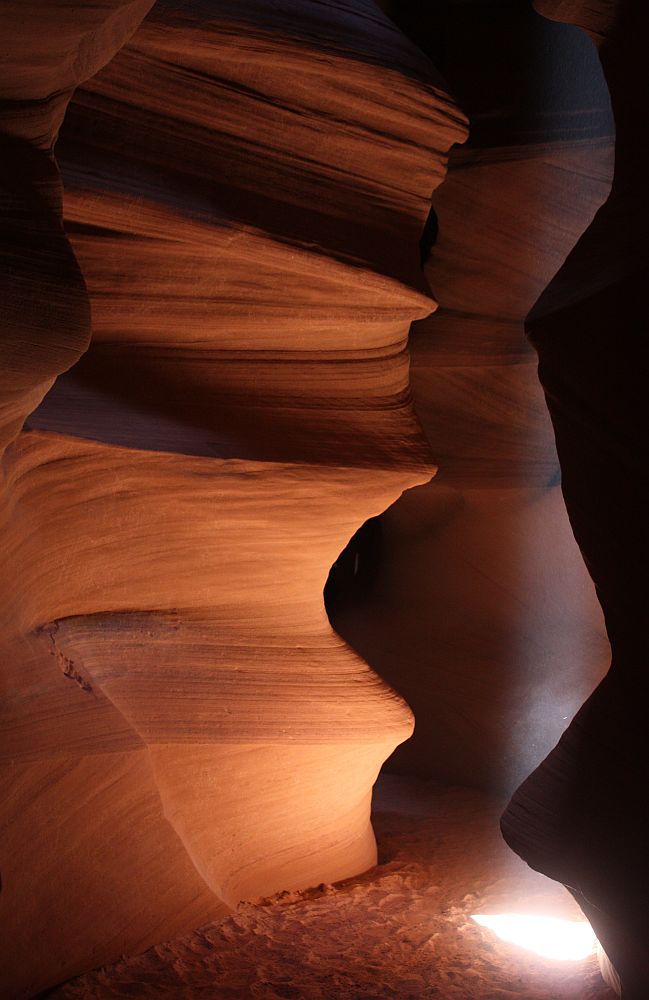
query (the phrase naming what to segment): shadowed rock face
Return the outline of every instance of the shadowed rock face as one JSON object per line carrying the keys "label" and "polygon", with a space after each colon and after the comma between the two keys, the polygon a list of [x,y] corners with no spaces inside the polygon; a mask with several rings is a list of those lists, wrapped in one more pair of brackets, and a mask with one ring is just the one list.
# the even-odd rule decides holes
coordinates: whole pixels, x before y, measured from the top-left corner
{"label": "shadowed rock face", "polygon": [[543,14],[569,19],[591,31],[597,41],[610,89],[617,129],[615,174],[610,196],[529,315],[528,330],[539,355],[539,372],[551,413],[563,475],[563,491],[573,529],[593,579],[603,609],[614,661],[608,674],[578,714],[555,749],[517,791],[502,821],[507,840],[532,866],[571,886],[620,974],[624,998],[644,998],[649,990],[648,913],[649,881],[646,834],[649,817],[646,788],[649,760],[646,737],[647,686],[646,573],[648,553],[644,488],[646,480],[646,346],[647,204],[643,168],[647,156],[646,115],[646,62],[641,49],[649,27],[647,7],[641,3],[583,4],[540,3]]}
{"label": "shadowed rock face", "polygon": [[[409,401],[406,340],[409,323],[435,307],[419,272],[419,239],[449,146],[464,137],[464,122],[425,58],[369,3],[160,3],[135,31],[151,4],[32,4],[30,37],[8,13],[16,58],[7,69],[3,126],[8,308],[3,373],[2,642],[6,696],[2,707],[3,938],[16,944],[4,951],[2,980],[11,995],[27,995],[92,966],[195,927],[239,900],[352,875],[376,860],[368,809],[371,786],[382,761],[413,728],[407,705],[330,629],[321,600],[328,569],[358,526],[435,470]],[[81,82],[56,147],[65,185],[62,227],[60,181],[51,150],[72,91]],[[56,386],[20,430],[57,375]]]}
{"label": "shadowed rock face", "polygon": [[566,514],[552,425],[537,374],[538,358],[524,331],[524,318],[609,194],[612,179],[614,129],[606,85],[594,44],[577,27],[551,22],[519,3],[472,2],[423,5],[401,0],[390,5],[416,42],[436,57],[470,114],[471,130],[467,144],[452,150],[447,179],[433,196],[440,231],[425,272],[441,304],[434,314],[412,325],[410,343],[413,401],[440,470],[432,482],[407,492],[382,518],[381,558],[373,590],[365,596],[351,591],[332,608],[335,627],[407,700],[416,715],[415,734],[393,754],[388,768],[510,794],[556,743],[566,725],[609,668],[610,654],[602,613]]}
{"label": "shadowed rock face", "polygon": [[2,192],[3,262],[0,292],[3,305],[0,386],[0,446],[5,447],[18,433],[27,414],[38,404],[56,376],[75,363],[89,344],[89,304],[82,276],[61,224],[61,182],[52,150],[68,104],[76,87],[103,66],[131,35],[152,4],[152,0],[106,0],[80,10],[66,2],[5,4],[1,14],[4,45],[1,82],[3,103],[0,109],[0,184]]}

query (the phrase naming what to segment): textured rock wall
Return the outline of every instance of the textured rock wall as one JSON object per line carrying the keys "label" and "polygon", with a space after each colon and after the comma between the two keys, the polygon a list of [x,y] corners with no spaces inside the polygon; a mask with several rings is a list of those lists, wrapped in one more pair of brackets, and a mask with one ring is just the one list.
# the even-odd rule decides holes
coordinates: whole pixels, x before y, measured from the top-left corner
{"label": "textured rock wall", "polygon": [[[433,188],[443,179],[447,147],[464,137],[464,123],[428,63],[370,3],[159,3],[119,54],[76,93],[56,148],[65,183],[65,230],[61,226],[59,178],[51,150],[71,90],[110,59],[151,5],[31,5],[33,34],[4,7],[18,59],[8,67],[6,144],[7,280],[9,284],[2,509],[3,797],[2,935],[15,944],[3,952],[3,990],[24,996],[107,960],[195,927],[237,900],[357,874],[376,859],[369,810],[370,789],[381,762],[413,727],[409,709],[331,629],[323,609],[322,589],[329,567],[357,526],[435,470],[410,404],[406,342],[409,322],[435,307],[419,273],[417,244]],[[83,360],[59,380],[21,433],[21,424],[59,374],[73,365],[88,343],[90,299],[93,341]]]}

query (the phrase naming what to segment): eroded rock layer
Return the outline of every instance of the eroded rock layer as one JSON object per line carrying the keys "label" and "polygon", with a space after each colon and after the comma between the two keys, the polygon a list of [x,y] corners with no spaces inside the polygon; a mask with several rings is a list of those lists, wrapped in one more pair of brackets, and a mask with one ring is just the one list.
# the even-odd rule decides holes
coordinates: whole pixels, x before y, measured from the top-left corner
{"label": "eroded rock layer", "polygon": [[[329,567],[360,523],[435,471],[409,399],[406,340],[409,322],[434,308],[419,272],[417,243],[451,143],[464,137],[464,123],[428,63],[370,3],[159,3],[109,65],[76,92],[57,149],[65,183],[64,232],[52,145],[72,89],[110,60],[149,9],[149,3],[93,5],[81,18],[75,4],[49,4],[42,37],[32,40],[11,20],[20,60],[9,67],[6,177],[8,317],[2,510],[3,704],[3,937],[16,945],[3,953],[3,984],[10,995],[27,995],[90,967],[196,926],[238,900],[344,877],[368,868],[376,857],[368,810],[371,786],[382,761],[413,726],[407,706],[332,632],[322,605],[322,589]],[[88,296],[92,309],[92,344],[80,363],[59,380],[20,434],[23,418],[88,345]]]}

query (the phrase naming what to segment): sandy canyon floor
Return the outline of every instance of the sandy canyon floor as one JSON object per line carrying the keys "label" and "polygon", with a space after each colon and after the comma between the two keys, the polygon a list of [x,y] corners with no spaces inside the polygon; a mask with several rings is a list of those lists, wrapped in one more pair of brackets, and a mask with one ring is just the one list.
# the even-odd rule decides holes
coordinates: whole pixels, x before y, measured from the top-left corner
{"label": "sandy canyon floor", "polygon": [[579,912],[564,889],[533,873],[506,849],[499,836],[498,819],[501,803],[475,791],[389,775],[381,777],[375,789],[373,817],[380,851],[379,866],[357,878],[299,893],[287,893],[256,905],[245,904],[223,922],[202,927],[191,935],[159,945],[139,957],[124,960],[63,985],[49,994],[57,999],[137,997],[278,1000],[534,1000],[608,1000],[613,996],[601,979],[595,958],[564,962],[547,960],[501,941],[470,919],[473,913],[523,912],[578,919]]}

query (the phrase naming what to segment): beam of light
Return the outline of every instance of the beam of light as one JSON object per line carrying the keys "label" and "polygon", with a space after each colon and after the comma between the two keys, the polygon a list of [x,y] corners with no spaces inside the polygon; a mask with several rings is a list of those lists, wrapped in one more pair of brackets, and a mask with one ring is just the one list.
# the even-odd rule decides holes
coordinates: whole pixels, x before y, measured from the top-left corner
{"label": "beam of light", "polygon": [[596,937],[589,923],[585,921],[574,921],[543,916],[507,913],[505,914],[473,914],[472,919],[480,925],[486,927],[495,933],[501,940],[514,944],[545,958],[566,961],[580,961],[595,953],[597,945]]}

